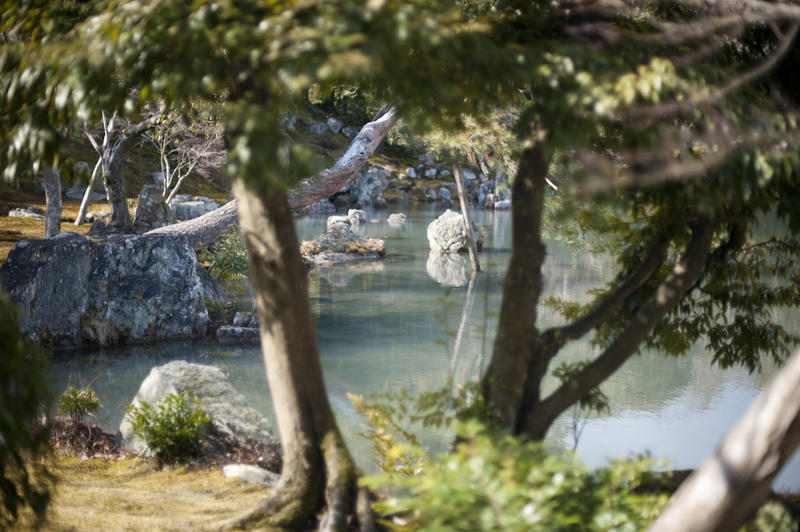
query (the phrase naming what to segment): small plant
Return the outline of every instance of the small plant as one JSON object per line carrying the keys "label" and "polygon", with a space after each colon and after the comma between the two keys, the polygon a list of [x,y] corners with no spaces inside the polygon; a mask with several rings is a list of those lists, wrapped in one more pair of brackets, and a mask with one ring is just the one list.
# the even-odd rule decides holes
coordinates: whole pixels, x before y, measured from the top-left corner
{"label": "small plant", "polygon": [[161,465],[165,463],[172,463],[197,454],[200,448],[200,437],[211,421],[206,413],[200,409],[198,399],[187,390],[187,392],[167,395],[161,403],[155,406],[143,401],[138,406],[130,405],[126,412],[130,419],[134,434],[142,439]]}
{"label": "small plant", "polygon": [[82,421],[85,415],[94,416],[95,412],[102,406],[94,390],[88,386],[80,389],[71,384],[59,397],[56,405],[59,415],[67,414],[73,421]]}
{"label": "small plant", "polygon": [[210,247],[203,248],[199,254],[199,259],[206,267],[213,278],[219,281],[225,281],[245,275],[247,271],[247,255],[243,238],[241,232],[237,229],[221,237]]}

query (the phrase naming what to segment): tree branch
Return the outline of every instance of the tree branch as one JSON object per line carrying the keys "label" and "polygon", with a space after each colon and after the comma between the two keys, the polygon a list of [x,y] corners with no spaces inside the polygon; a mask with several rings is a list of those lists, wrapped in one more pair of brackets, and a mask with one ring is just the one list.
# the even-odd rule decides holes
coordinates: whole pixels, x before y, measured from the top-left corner
{"label": "tree branch", "polygon": [[771,71],[790,49],[800,27],[800,23],[796,22],[791,25],[787,34],[779,40],[778,46],[766,60],[739,75],[725,85],[714,90],[701,95],[687,98],[683,100],[674,100],[657,104],[630,108],[623,113],[622,119],[638,119],[668,116],[695,110],[697,107],[711,105],[719,102],[727,96]]}
{"label": "tree branch", "polygon": [[560,346],[571,340],[578,339],[591,330],[598,327],[610,318],[633,293],[641,287],[657,272],[664,260],[669,244],[669,239],[664,233],[655,238],[639,266],[632,272],[612,291],[583,316],[567,325],[549,329],[542,335]]}
{"label": "tree branch", "polygon": [[533,437],[538,439],[543,438],[548,428],[559,415],[583,397],[588,391],[604,382],[611,375],[633,354],[655,326],[673,306],[679,302],[701,274],[710,254],[710,245],[714,230],[714,224],[706,219],[692,225],[692,237],[681,260],[675,265],[671,273],[661,282],[650,300],[637,314],[604,352],[568,381],[563,384],[542,401],[535,409],[530,411],[523,428]]}
{"label": "tree branch", "polygon": [[[395,108],[391,107],[387,110],[382,110],[374,120],[364,125],[341,158],[329,169],[325,170],[314,176],[303,180],[288,192],[290,209],[302,208],[322,199],[328,198],[352,180],[373,153],[390,129],[400,119]],[[233,200],[221,207],[197,218],[151,230],[145,234],[184,234],[196,248],[213,243],[219,236],[230,230],[231,226],[238,224],[237,200]]]}
{"label": "tree branch", "polygon": [[320,199],[330,197],[352,180],[355,174],[373,153],[388,132],[399,119],[396,108],[392,107],[377,118],[363,127],[340,159],[331,167],[311,177],[303,179],[289,191],[288,195],[290,207],[294,209],[305,207]]}

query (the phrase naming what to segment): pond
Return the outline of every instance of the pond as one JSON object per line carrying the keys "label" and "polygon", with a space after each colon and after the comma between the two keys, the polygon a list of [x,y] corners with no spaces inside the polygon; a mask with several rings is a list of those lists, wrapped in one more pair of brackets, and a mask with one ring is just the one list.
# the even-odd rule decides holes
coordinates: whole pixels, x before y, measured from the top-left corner
{"label": "pond", "polygon": [[[357,461],[367,471],[373,470],[370,444],[356,433],[367,428],[349,402],[347,392],[368,398],[377,392],[405,390],[411,393],[439,390],[449,382],[461,383],[477,377],[489,360],[501,297],[502,281],[510,253],[510,212],[473,211],[474,222],[487,229],[487,239],[480,257],[484,271],[471,280],[467,256],[441,260],[429,256],[425,228],[441,211],[429,207],[408,211],[407,225],[395,229],[384,222],[390,211],[367,211],[366,234],[386,239],[387,257],[381,262],[348,264],[310,277],[310,295],[328,393],[342,429]],[[609,459],[647,452],[677,468],[693,468],[710,452],[727,429],[739,418],[776,368],[768,367],[763,375],[750,375],[742,368],[723,370],[710,366],[711,355],[698,346],[685,357],[676,359],[649,352],[633,357],[602,388],[611,401],[611,412],[587,420],[576,447],[583,462],[597,467]],[[58,352],[49,376],[53,389],[61,392],[69,383],[93,386],[103,403],[97,419],[108,430],[116,430],[127,405],[152,367],[177,359],[219,366],[253,406],[272,419],[272,408],[258,344],[223,344],[203,339]],[[584,302],[586,289],[603,285],[615,272],[612,260],[555,241],[547,243],[548,257],[545,266],[545,294]],[[559,419],[547,438],[550,445],[570,449],[575,443],[571,412]],[[775,487],[800,491],[800,456],[795,456],[776,481]],[[295,220],[300,239],[309,239],[324,230],[326,216],[312,216]],[[587,341],[574,343],[562,356],[565,361],[579,361],[595,352]],[[422,441],[433,450],[445,450],[447,439],[428,432]],[[544,325],[557,324],[559,318],[543,308],[541,320]],[[800,325],[798,313],[780,317],[795,331]]]}

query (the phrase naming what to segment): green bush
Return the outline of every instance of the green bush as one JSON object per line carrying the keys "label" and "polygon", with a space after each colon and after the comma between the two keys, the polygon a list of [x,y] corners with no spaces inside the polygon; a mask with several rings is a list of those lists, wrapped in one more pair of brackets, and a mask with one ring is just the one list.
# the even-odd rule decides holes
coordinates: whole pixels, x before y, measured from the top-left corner
{"label": "green bush", "polygon": [[204,247],[200,252],[198,257],[215,280],[225,281],[247,274],[247,255],[243,238],[240,231],[237,229],[222,236],[210,247]]}
{"label": "green bush", "polygon": [[47,410],[48,396],[45,378],[46,358],[35,346],[23,340],[18,333],[16,317],[16,307],[7,295],[0,291],[0,529],[10,528],[17,520],[23,509],[30,508],[39,520],[44,518],[50,499],[50,491],[54,480],[40,458],[49,451],[49,427],[40,422],[40,413]]}
{"label": "green bush", "polygon": [[[587,469],[574,460],[571,453],[551,453],[541,445],[489,430],[482,420],[487,416],[475,384],[468,384],[454,397],[450,386],[415,397],[404,391],[379,395],[380,403],[366,404],[361,397],[350,396],[355,408],[366,420],[371,429],[361,435],[372,441],[383,474],[362,479],[364,486],[384,492],[384,497],[375,504],[375,511],[384,517],[382,524],[390,530],[407,531],[482,531],[641,530],[656,516],[668,499],[669,493],[640,488],[653,484],[650,459],[618,461],[597,470]],[[456,443],[451,453],[431,457],[418,442],[418,437],[406,427],[420,425],[431,428],[450,427]]]}
{"label": "green bush", "polygon": [[180,394],[169,394],[156,407],[142,401],[138,406],[130,405],[125,413],[130,417],[133,433],[143,440],[160,464],[173,463],[196,455],[200,449],[201,435],[210,423],[210,419],[199,407],[199,400],[188,391]]}
{"label": "green bush", "polygon": [[551,454],[541,444],[526,442],[510,436],[490,433],[479,421],[458,423],[458,442],[453,452],[433,458],[427,457],[421,448],[401,445],[407,456],[416,453],[421,459],[416,463],[423,467],[414,475],[379,475],[362,479],[365,486],[386,491],[389,496],[375,503],[376,512],[386,517],[381,523],[390,530],[457,531],[572,531],[641,530],[658,515],[668,499],[669,494],[644,492],[638,489],[651,477],[649,459],[618,461],[602,469],[590,470],[580,465],[568,454]]}
{"label": "green bush", "polygon": [[71,384],[59,397],[57,403],[57,410],[60,415],[68,414],[68,416],[74,420],[82,420],[85,415],[93,416],[98,409],[102,406],[94,390],[90,387],[78,388]]}

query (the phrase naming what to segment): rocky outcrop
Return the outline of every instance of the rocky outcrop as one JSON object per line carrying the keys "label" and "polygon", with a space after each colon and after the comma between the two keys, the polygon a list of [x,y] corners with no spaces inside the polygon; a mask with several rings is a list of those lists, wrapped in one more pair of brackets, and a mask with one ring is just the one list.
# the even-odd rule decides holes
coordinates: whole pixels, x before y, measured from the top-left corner
{"label": "rocky outcrop", "polygon": [[[143,401],[155,406],[169,394],[189,393],[198,399],[200,408],[209,416],[214,429],[208,437],[213,439],[217,433],[246,447],[254,444],[262,447],[267,455],[275,457],[274,467],[278,465],[280,454],[280,443],[275,437],[268,421],[246,401],[243,395],[233,388],[222,371],[216,367],[180,361],[173,361],[164,365],[153,368],[142,383],[132,402],[135,407]],[[122,438],[122,444],[127,448],[140,452],[146,451],[146,444],[133,434],[130,420],[126,414],[119,428]]]}
{"label": "rocky outcrop", "polygon": [[308,266],[326,266],[332,264],[357,260],[376,260],[382,258],[385,254],[384,240],[364,236],[354,233],[348,223],[335,223],[312,241],[304,241],[301,245],[300,250],[304,260]]}
{"label": "rocky outcrop", "polygon": [[[430,223],[427,229],[427,235],[431,251],[450,253],[453,252],[467,251],[467,238],[463,218],[461,213],[452,211],[448,209],[435,220]],[[483,232],[478,230],[473,223],[473,234],[476,240],[476,246],[479,251],[481,249],[484,237]]]}
{"label": "rocky outcrop", "polygon": [[174,222],[174,217],[170,209],[165,202],[162,193],[162,188],[157,185],[144,185],[138,198],[137,204],[134,215],[134,232],[140,234],[156,228],[165,226]]}
{"label": "rocky outcrop", "polygon": [[385,207],[387,202],[383,194],[389,183],[389,179],[393,174],[390,169],[377,166],[369,166],[357,174],[357,177],[341,191],[349,193],[351,203],[360,207],[371,205],[380,208]]}
{"label": "rocky outcrop", "polygon": [[143,341],[174,337],[205,335],[208,321],[201,270],[194,251],[184,237],[172,235],[109,236],[97,241],[72,233],[63,233],[51,239],[22,241],[12,249],[6,262],[0,269],[0,283],[20,308],[19,325],[21,333],[35,341],[58,346],[67,346],[94,343],[104,345],[126,340]]}

